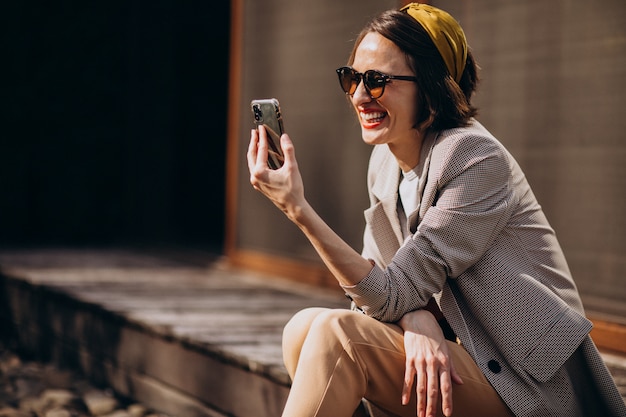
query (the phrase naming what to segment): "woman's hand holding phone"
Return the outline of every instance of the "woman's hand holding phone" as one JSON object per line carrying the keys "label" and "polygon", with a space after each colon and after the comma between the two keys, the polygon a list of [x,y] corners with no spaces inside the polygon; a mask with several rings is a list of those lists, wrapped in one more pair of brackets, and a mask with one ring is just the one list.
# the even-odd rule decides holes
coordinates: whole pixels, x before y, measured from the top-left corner
{"label": "woman's hand holding phone", "polygon": [[287,134],[282,134],[280,138],[280,146],[284,159],[283,165],[277,169],[272,169],[268,166],[269,140],[268,133],[264,126],[260,125],[257,129],[253,129],[247,154],[247,159],[250,176],[250,181],[253,187],[268,198],[293,221],[298,216],[300,209],[307,204],[304,195],[304,187],[295,156],[295,150],[292,142]]}
{"label": "woman's hand holding phone", "polygon": [[270,168],[277,169],[283,165],[284,161],[284,156],[280,148],[280,138],[284,132],[283,120],[279,102],[276,98],[269,99],[256,99],[251,101],[251,108],[255,125],[258,129],[260,126],[264,127],[268,136],[268,154],[267,163]]}
{"label": "woman's hand holding phone", "polygon": [[254,188],[259,191],[272,201],[306,236],[331,272],[342,285],[354,285],[361,281],[372,269],[372,265],[358,253],[330,228],[309,204],[305,198],[303,183],[296,159],[294,145],[287,134],[282,134],[279,139],[277,147],[284,156],[284,162],[279,169],[271,169],[268,163],[268,155],[270,151],[270,139],[267,129],[259,122],[257,129],[252,130],[247,155],[247,159],[251,183]]}

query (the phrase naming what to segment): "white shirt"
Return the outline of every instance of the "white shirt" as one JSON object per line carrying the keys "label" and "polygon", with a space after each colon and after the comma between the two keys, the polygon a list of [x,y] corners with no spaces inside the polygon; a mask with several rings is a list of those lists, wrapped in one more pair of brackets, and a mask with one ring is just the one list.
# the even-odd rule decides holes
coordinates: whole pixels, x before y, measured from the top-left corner
{"label": "white shirt", "polygon": [[408,216],[418,208],[420,203],[420,197],[418,192],[419,178],[416,167],[411,170],[407,172],[401,171],[403,176],[399,185],[399,196],[398,215],[401,225],[403,236],[405,239],[412,234],[411,233],[408,227],[407,220]]}

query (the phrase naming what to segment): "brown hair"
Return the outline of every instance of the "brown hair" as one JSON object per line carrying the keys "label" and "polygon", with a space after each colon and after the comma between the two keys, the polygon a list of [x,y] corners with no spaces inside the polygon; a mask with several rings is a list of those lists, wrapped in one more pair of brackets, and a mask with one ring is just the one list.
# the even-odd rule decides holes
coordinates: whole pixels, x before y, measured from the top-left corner
{"label": "brown hair", "polygon": [[362,40],[368,33],[376,32],[395,43],[406,56],[409,66],[417,78],[418,94],[418,112],[415,127],[421,130],[431,128],[435,130],[442,130],[467,125],[472,117],[477,114],[477,108],[471,105],[471,98],[478,84],[477,66],[470,51],[468,50],[465,68],[458,85],[453,79],[435,45],[424,28],[413,18],[406,13],[400,11],[392,10],[383,13],[369,22],[359,34],[349,59],[350,66],[354,61],[356,50]]}

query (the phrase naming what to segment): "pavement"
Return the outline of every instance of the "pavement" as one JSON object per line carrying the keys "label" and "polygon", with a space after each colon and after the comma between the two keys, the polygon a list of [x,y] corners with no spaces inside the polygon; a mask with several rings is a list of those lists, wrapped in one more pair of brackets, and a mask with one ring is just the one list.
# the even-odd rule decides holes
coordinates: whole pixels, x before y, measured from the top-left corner
{"label": "pavement", "polygon": [[57,368],[53,365],[22,358],[4,346],[0,345],[0,417],[162,417],[169,417],[131,399],[119,397],[110,387],[96,387],[83,377],[70,370]]}

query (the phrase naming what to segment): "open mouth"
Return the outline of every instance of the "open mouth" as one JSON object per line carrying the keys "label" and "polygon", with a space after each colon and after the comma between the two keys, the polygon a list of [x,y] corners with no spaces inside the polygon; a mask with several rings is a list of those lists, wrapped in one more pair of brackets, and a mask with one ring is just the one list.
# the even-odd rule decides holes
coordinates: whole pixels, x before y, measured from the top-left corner
{"label": "open mouth", "polygon": [[384,120],[387,115],[387,112],[364,112],[362,111],[359,113],[364,126],[369,127],[374,126],[380,124]]}

